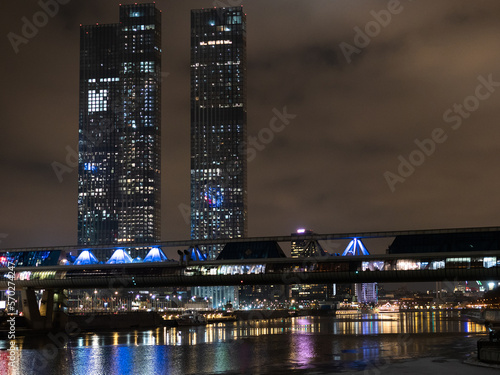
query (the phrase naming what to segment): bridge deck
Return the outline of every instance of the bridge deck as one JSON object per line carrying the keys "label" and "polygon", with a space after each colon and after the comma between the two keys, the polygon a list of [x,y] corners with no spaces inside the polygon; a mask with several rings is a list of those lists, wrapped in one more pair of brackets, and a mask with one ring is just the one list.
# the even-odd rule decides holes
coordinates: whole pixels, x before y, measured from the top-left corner
{"label": "bridge deck", "polygon": [[386,254],[354,257],[326,257],[294,259],[289,258],[192,262],[180,264],[172,261],[151,263],[103,264],[83,266],[17,267],[14,274],[5,268],[0,276],[0,286],[5,286],[12,277],[17,287],[42,288],[119,288],[183,286],[226,285],[296,284],[327,283],[400,282],[431,281],[500,280],[500,251],[461,253]]}

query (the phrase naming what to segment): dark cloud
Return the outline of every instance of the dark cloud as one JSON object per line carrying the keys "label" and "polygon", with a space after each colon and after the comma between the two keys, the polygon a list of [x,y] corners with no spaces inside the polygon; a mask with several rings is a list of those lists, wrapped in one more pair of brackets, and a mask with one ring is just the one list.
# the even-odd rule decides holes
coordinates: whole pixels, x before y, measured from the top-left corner
{"label": "dark cloud", "polygon": [[[500,90],[496,89],[487,100],[482,100],[457,131],[442,119],[444,112],[474,94],[481,75],[500,82],[499,3],[490,1],[443,0],[438,2],[402,1],[402,12],[392,15],[390,22],[348,63],[339,45],[343,42],[354,45],[355,27],[363,28],[374,19],[373,13],[387,9],[387,1],[348,1],[252,0],[244,3],[248,19],[248,134],[256,137],[275,115],[273,109],[296,115],[249,164],[249,235],[284,235],[303,225],[320,233],[358,231],[458,227],[497,225],[500,179],[495,171],[499,158],[498,129]],[[71,0],[15,54],[7,36],[9,32],[21,33],[22,17],[30,19],[40,9],[37,2],[3,2],[0,35],[2,85],[0,107],[1,136],[0,141],[0,233],[6,233],[1,246],[72,244],[76,242],[77,190],[77,170],[66,172],[61,183],[52,169],[52,162],[66,163],[69,147],[77,150],[78,114],[79,24],[110,23],[118,21],[118,2]],[[163,14],[163,155],[162,239],[188,239],[190,227],[181,214],[189,204],[189,35],[190,9],[214,6],[214,1],[156,1]],[[418,146],[415,141],[429,138],[435,128],[442,128],[447,138],[391,192],[383,173],[397,173],[400,156],[407,159]]]}

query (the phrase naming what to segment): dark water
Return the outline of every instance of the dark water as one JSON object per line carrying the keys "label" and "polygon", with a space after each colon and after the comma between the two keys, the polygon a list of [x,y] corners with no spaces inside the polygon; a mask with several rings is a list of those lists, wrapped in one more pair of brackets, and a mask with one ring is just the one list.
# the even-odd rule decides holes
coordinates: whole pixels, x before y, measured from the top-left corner
{"label": "dark water", "polygon": [[[239,374],[352,373],[381,374],[394,364],[425,357],[442,358],[435,360],[463,360],[475,349],[477,338],[486,337],[484,326],[461,319],[455,312],[426,312],[420,313],[353,315],[340,318],[322,317],[309,317],[213,324],[204,327],[160,328],[154,330],[86,333],[69,339],[64,347],[54,345],[54,341],[66,342],[64,336],[41,336],[16,339],[20,350],[16,362],[20,374],[104,374],[108,375],[129,374]],[[0,368],[7,374],[8,352],[3,349],[0,353]],[[9,341],[0,341],[0,347],[5,350]],[[471,373],[478,373],[473,368]]]}

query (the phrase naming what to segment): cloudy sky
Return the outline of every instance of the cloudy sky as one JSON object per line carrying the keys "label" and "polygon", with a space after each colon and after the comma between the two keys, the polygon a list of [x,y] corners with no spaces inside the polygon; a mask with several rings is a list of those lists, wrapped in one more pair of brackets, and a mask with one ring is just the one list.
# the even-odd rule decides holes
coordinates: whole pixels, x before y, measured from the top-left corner
{"label": "cloudy sky", "polygon": [[[490,226],[499,226],[500,175],[495,171],[499,163],[500,77],[500,2],[476,0],[404,1],[296,0],[238,0],[176,1],[156,1],[162,12],[163,31],[162,166],[162,240],[189,239],[189,226],[181,212],[189,203],[189,60],[190,8],[243,5],[247,16],[248,80],[248,135],[260,137],[278,110],[295,116],[259,150],[248,165],[249,236],[286,235],[303,226],[320,233]],[[37,1],[2,1],[1,43],[0,158],[0,247],[76,244],[77,223],[77,170],[71,167],[74,160],[69,150],[77,150],[78,114],[79,24],[118,22],[118,1],[65,0],[53,17],[33,35],[23,35],[23,24],[42,11]],[[52,168],[52,162],[68,163],[68,171],[60,181]]]}

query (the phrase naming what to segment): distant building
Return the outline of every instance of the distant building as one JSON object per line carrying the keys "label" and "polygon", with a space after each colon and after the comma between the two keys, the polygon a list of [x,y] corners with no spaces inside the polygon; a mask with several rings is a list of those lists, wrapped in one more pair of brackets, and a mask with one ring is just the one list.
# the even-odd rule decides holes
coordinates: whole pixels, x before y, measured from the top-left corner
{"label": "distant building", "polygon": [[[247,233],[247,169],[246,138],[247,115],[246,102],[246,17],[241,7],[192,10],[191,15],[191,239],[213,239],[245,237]],[[205,247],[209,259],[215,259],[222,249],[221,244]]]}
{"label": "distant building", "polygon": [[285,258],[286,256],[277,242],[273,241],[258,241],[254,242],[233,242],[226,244],[223,250],[216,259],[218,260],[258,259],[281,258]]}
{"label": "distant building", "polygon": [[[366,304],[378,302],[378,287],[377,283],[355,283],[354,286],[354,294],[358,303]],[[356,256],[369,255],[368,251],[361,240],[357,238],[353,238],[348,245],[341,256]],[[344,284],[339,287],[339,292],[344,292],[349,290],[349,285]]]}
{"label": "distant building", "polygon": [[[286,258],[286,256],[277,242],[273,241],[260,241],[258,242],[240,242],[228,243],[218,257],[217,260],[234,260],[255,259]],[[272,304],[277,301],[280,302],[285,302],[286,298],[286,286],[282,285],[243,285],[235,288],[237,295],[233,300],[233,306],[238,304],[242,307],[254,307],[260,305],[266,306]],[[217,301],[218,304],[224,302],[222,301]]]}
{"label": "distant building", "polygon": [[343,283],[339,284],[334,284],[334,289],[333,296],[334,294],[336,300],[341,301],[351,301],[353,296],[355,295],[355,290],[354,288],[355,284],[349,283]]}
{"label": "distant building", "polygon": [[378,289],[377,283],[355,283],[355,292],[356,298],[358,303],[367,304],[376,304],[378,301]]}
{"label": "distant building", "polygon": [[416,234],[401,235],[397,236],[387,250],[388,254],[414,253],[443,252],[479,251],[498,250],[500,247],[500,231],[487,228],[477,228],[474,230],[469,231],[465,229],[452,233]]}
{"label": "distant building", "polygon": [[91,245],[154,242],[160,240],[160,138],[161,52],[161,22],[160,11],[152,4],[139,4],[133,5],[120,5],[119,23],[80,26],[80,78],[78,196],[78,243]]}
{"label": "distant building", "polygon": [[316,256],[321,256],[326,254],[318,242],[307,237],[314,234],[313,230],[299,229],[295,232],[290,235],[294,237],[291,242],[291,258],[302,258]]}
{"label": "distant building", "polygon": [[[298,229],[296,233],[290,234],[293,238],[291,242],[291,258],[306,258],[326,256],[328,255],[321,246],[318,241],[307,238],[315,233],[313,231],[304,229]],[[289,298],[299,301],[327,300],[333,296],[333,284],[297,284],[290,286],[290,293]]]}
{"label": "distant building", "polygon": [[[246,16],[240,7],[191,10],[191,239],[213,239],[246,237],[247,233],[247,158],[246,149],[247,119],[246,96]],[[228,301],[234,304],[238,295],[237,287],[193,287],[194,296],[211,298],[214,307],[224,306]],[[222,249],[221,245],[199,246],[207,255],[207,259],[215,259]]]}

